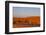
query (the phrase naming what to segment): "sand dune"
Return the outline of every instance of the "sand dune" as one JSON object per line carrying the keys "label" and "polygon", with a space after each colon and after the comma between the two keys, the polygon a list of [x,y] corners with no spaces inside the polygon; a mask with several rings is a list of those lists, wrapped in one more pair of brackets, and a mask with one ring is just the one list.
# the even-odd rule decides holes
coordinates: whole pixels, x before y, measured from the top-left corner
{"label": "sand dune", "polygon": [[39,27],[40,25],[40,16],[34,16],[30,17],[26,17],[22,18],[13,17],[13,26],[14,28],[17,27],[15,28],[26,27]]}

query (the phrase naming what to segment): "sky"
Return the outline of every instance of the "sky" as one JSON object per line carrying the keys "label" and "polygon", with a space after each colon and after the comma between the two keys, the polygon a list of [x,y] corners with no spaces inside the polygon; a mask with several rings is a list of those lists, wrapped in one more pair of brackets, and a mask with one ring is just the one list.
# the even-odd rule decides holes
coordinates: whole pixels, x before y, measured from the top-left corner
{"label": "sky", "polygon": [[40,16],[40,8],[28,7],[13,7],[13,16],[19,17],[23,17],[34,16]]}

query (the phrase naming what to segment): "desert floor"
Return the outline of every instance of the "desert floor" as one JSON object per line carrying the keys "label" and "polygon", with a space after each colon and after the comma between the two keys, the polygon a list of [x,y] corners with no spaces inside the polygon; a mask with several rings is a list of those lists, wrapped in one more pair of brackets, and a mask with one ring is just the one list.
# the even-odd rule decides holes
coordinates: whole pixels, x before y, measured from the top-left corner
{"label": "desert floor", "polygon": [[21,18],[13,17],[13,28],[19,28],[30,27],[40,27],[40,16],[33,16],[31,17],[27,17]]}

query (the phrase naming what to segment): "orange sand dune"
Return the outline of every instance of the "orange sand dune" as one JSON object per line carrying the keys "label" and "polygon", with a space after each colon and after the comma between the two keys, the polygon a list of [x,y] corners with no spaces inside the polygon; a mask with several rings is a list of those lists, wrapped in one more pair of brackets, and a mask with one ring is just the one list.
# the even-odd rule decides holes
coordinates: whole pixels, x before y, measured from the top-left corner
{"label": "orange sand dune", "polygon": [[15,28],[16,27],[20,28],[21,27],[33,27],[34,26],[35,27],[40,26],[40,16],[34,16],[30,17],[20,18],[13,17],[13,27]]}

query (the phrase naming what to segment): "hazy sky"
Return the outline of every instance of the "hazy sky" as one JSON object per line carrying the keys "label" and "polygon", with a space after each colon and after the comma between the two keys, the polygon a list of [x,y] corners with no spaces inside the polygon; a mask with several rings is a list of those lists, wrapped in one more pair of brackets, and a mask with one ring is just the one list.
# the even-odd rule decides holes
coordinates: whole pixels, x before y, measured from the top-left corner
{"label": "hazy sky", "polygon": [[19,17],[23,17],[32,16],[40,16],[40,8],[28,7],[13,7],[13,16]]}

